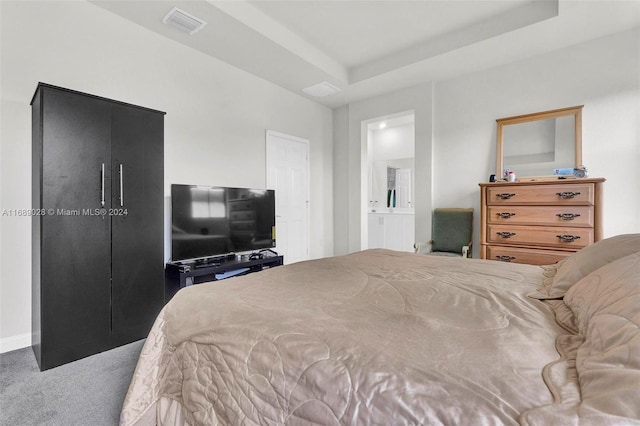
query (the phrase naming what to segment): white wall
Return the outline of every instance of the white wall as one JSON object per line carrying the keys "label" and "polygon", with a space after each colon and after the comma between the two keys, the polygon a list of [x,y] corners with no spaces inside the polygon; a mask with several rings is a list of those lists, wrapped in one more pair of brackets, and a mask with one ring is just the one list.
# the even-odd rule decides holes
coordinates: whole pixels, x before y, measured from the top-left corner
{"label": "white wall", "polygon": [[470,207],[475,209],[474,257],[479,257],[479,224],[480,204],[478,183],[488,181],[489,175],[496,172],[496,119],[516,115],[584,104],[583,115],[583,161],[593,177],[605,177],[604,196],[604,236],[640,232],[640,65],[640,29],[624,32],[510,64],[448,80],[422,85],[348,105],[334,111],[335,177],[335,251],[340,254],[361,249],[361,233],[366,221],[362,213],[367,201],[362,198],[362,164],[366,164],[359,122],[404,109],[416,109],[416,241],[430,240],[431,209],[438,207]]}
{"label": "white wall", "polygon": [[372,146],[372,161],[388,160],[406,158],[413,158],[415,154],[415,136],[414,123],[380,129],[374,129],[370,134],[370,138]]}
{"label": "white wall", "polygon": [[414,200],[416,232],[416,240],[423,241],[430,234],[431,222],[431,205],[432,124],[432,98],[433,84],[426,83],[354,103],[334,110],[334,237],[336,254],[343,254],[360,250],[366,240],[367,226],[366,207],[368,202],[367,173],[368,160],[366,127],[361,123],[377,118],[409,111],[413,111],[415,116],[415,194]]}
{"label": "white wall", "polygon": [[[460,206],[476,208],[474,241],[479,241],[479,182],[487,181],[490,174],[496,173],[496,119],[504,117],[583,104],[583,161],[593,177],[607,178],[604,188],[604,237],[624,233],[640,232],[640,142],[640,31],[634,30],[599,39],[544,55],[436,84],[434,99],[434,207]],[[478,257],[479,244],[475,244],[473,257]]]}
{"label": "white wall", "polygon": [[[165,193],[168,197],[171,183],[192,183],[246,187],[265,187],[265,130],[274,130],[310,140],[311,174],[311,257],[333,255],[332,132],[332,111],[327,108],[140,27],[87,2],[51,1],[1,1],[1,90],[0,205],[1,209],[25,209],[31,207],[31,111],[29,103],[39,81],[165,111]],[[2,217],[0,229],[0,352],[30,345],[31,321],[31,222],[28,217]]]}

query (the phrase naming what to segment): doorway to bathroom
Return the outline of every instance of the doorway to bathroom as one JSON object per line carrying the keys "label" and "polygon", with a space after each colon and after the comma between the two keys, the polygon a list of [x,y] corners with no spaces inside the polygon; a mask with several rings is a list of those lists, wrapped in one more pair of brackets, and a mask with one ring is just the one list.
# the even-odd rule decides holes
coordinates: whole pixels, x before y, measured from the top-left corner
{"label": "doorway to bathroom", "polygon": [[412,251],[415,238],[415,217],[413,203],[415,192],[415,113],[410,111],[368,120],[363,125],[367,132],[367,169],[368,191],[367,196],[368,248],[386,248],[405,251]]}

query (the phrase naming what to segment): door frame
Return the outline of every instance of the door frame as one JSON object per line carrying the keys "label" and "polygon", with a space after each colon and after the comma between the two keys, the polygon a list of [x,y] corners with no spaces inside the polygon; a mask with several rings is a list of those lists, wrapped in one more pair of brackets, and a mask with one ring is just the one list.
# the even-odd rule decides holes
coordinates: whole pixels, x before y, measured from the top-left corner
{"label": "door frame", "polygon": [[[310,157],[310,140],[272,130],[266,130],[265,139],[265,184],[266,188],[271,189],[269,183],[269,164],[268,160],[270,151],[272,144],[272,137],[276,137],[282,139],[287,139],[297,143],[302,143],[305,147],[306,152],[305,155],[306,159],[305,163],[306,185],[305,191],[307,200],[306,199],[305,224],[305,230],[307,234],[306,246],[302,249],[306,252],[303,260],[310,260],[311,232],[310,223],[311,191],[310,176],[311,178]],[[283,263],[287,264],[287,259],[285,258]],[[276,239],[276,246],[277,244],[277,237]]]}
{"label": "door frame", "polygon": [[[417,170],[415,158],[418,158],[415,150],[418,145],[416,143],[416,108],[385,114],[370,118],[360,120],[360,146],[361,150],[360,165],[360,206],[359,210],[360,218],[360,249],[368,248],[368,216],[370,208],[368,201],[371,195],[369,191],[370,181],[373,179],[370,167],[373,155],[373,144],[371,132],[371,126],[377,126],[379,123],[407,116],[413,116],[414,134],[414,169],[412,183],[417,180],[415,176]],[[417,223],[416,216],[418,212],[415,205],[415,189],[412,187],[412,207],[414,210],[414,225]],[[430,230],[430,219],[431,215],[429,212],[429,220],[428,225]]]}

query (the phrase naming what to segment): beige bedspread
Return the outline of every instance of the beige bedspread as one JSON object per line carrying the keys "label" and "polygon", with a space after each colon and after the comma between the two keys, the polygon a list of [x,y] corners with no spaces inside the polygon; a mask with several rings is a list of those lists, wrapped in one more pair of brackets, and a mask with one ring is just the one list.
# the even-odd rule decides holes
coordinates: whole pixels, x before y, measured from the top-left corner
{"label": "beige bedspread", "polygon": [[122,411],[121,425],[171,424],[294,425],[310,424],[391,425],[502,425],[517,424],[522,412],[553,403],[553,397],[542,378],[543,367],[559,358],[555,345],[558,335],[565,333],[556,323],[550,306],[526,296],[542,284],[541,267],[475,260],[422,256],[379,249],[331,258],[302,262],[224,281],[196,285],[181,290],[161,312],[145,344]]}

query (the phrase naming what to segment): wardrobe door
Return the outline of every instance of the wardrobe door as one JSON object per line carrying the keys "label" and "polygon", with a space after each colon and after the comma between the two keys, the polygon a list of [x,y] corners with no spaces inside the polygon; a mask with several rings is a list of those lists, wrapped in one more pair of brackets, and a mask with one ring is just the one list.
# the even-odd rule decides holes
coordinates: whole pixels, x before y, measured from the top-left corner
{"label": "wardrobe door", "polygon": [[112,218],[112,327],[115,338],[125,342],[145,337],[163,305],[164,298],[164,201],[163,150],[164,146],[163,113],[124,105],[114,105],[112,109],[112,204],[114,209]]}
{"label": "wardrobe door", "polygon": [[110,178],[110,105],[104,101],[56,89],[44,88],[41,93],[42,111],[42,144],[41,197],[42,207],[48,210],[41,223],[41,280],[40,287],[41,319],[42,369],[50,368],[106,349],[110,327],[110,235],[111,229],[109,216],[88,214],[95,209],[109,208]]}

